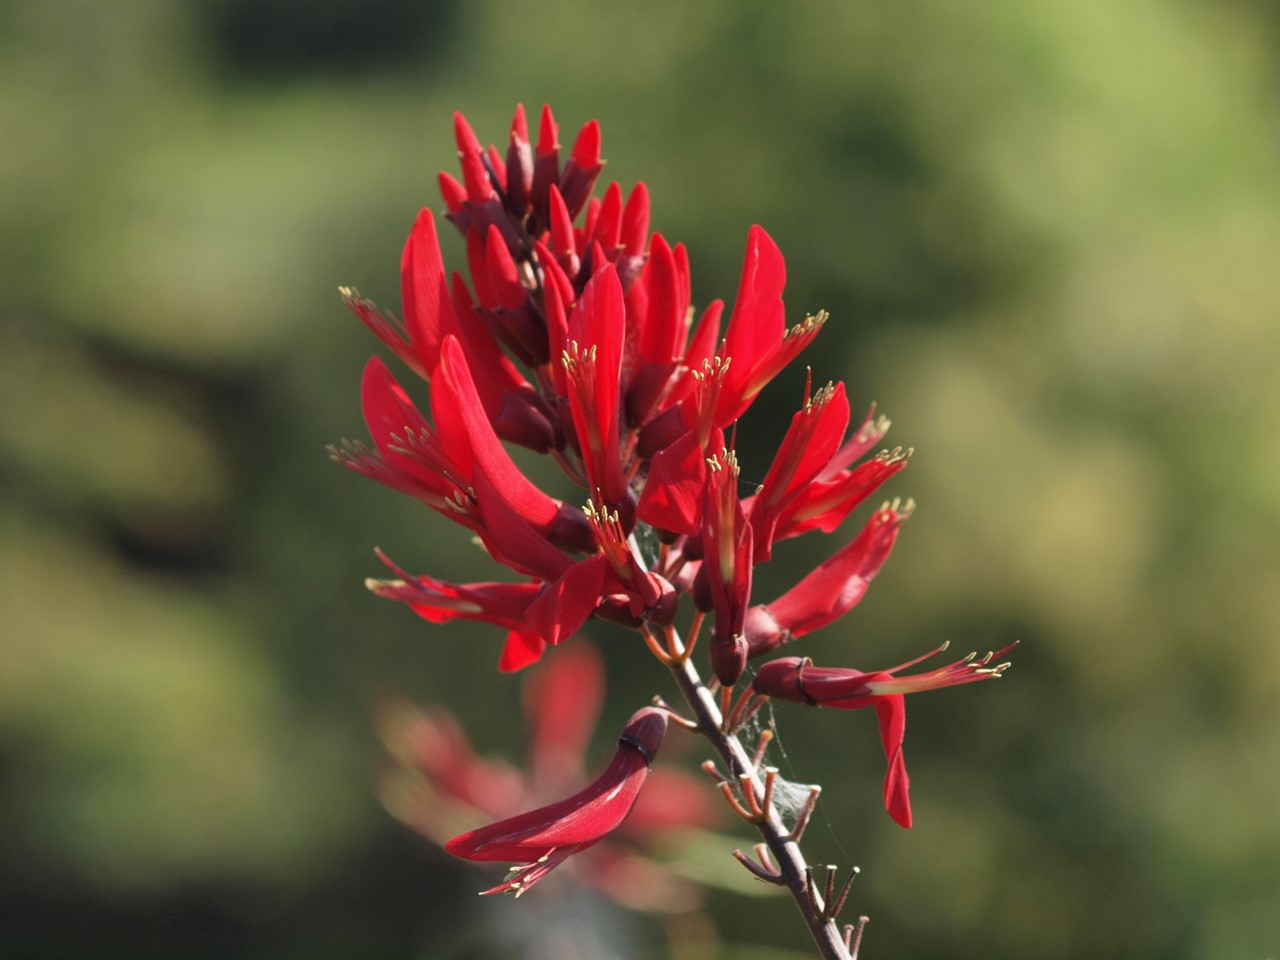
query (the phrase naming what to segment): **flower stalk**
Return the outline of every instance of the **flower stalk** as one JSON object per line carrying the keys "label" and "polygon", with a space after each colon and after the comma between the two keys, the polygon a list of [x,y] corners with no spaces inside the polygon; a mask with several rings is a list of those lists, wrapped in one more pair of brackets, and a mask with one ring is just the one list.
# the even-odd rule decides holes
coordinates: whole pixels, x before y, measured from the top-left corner
{"label": "flower stalk", "polygon": [[[785,886],[794,901],[822,957],[826,960],[856,960],[833,916],[827,916],[826,900],[812,892],[809,878],[811,869],[797,843],[817,798],[817,791],[811,792],[811,801],[802,812],[804,818],[788,829],[774,803],[753,753],[749,752],[736,734],[724,730],[724,718],[711,692],[703,682],[695,666],[689,660],[671,665],[672,674],[699,725],[698,730],[708,741],[734,779],[738,780],[760,814],[751,821],[763,840],[763,846],[776,864],[776,876],[764,876],[753,866],[748,866],[751,872],[767,882]],[[738,860],[745,863],[745,857],[739,855]]]}

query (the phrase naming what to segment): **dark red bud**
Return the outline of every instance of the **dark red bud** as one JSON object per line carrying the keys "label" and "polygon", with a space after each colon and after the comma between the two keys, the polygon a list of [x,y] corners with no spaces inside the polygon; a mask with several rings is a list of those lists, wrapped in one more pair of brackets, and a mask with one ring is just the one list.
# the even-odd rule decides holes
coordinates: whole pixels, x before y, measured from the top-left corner
{"label": "dark red bud", "polygon": [[551,185],[558,184],[560,175],[559,156],[558,129],[549,106],[544,105],[541,116],[532,183],[532,205],[544,222],[548,221],[548,193]]}
{"label": "dark red bud", "polygon": [[679,606],[679,595],[674,587],[669,581],[657,574],[648,574],[650,580],[658,587],[659,595],[657,601],[644,611],[644,619],[650,623],[660,626],[667,626],[673,623]]}
{"label": "dark red bud", "polygon": [[689,428],[684,425],[681,416],[681,410],[679,406],[669,408],[648,422],[640,431],[637,446],[637,454],[644,459],[649,459],[688,432]]}
{"label": "dark red bud", "polygon": [[774,650],[793,639],[791,633],[780,626],[765,605],[757,605],[747,609],[745,614],[743,631],[748,643],[749,658],[754,658]]}
{"label": "dark red bud", "polygon": [[558,185],[572,217],[576,217],[590,197],[597,178],[603,167],[600,158],[600,133],[598,123],[593,119],[585,125],[579,135],[570,158],[561,174]]}
{"label": "dark red bud", "polygon": [[711,668],[724,687],[732,687],[742,674],[746,667],[748,652],[747,642],[742,636],[734,634],[723,638],[713,637],[710,646],[710,658]]}
{"label": "dark red bud", "polygon": [[803,671],[812,661],[808,658],[789,657],[771,661],[762,665],[756,673],[752,685],[756,692],[773,698],[812,704],[816,703],[803,691]]}
{"label": "dark red bud", "polygon": [[547,538],[549,542],[565,551],[586,554],[593,553],[597,548],[594,531],[580,507],[562,504],[555,523]]}
{"label": "dark red bud", "polygon": [[516,110],[511,129],[506,160],[506,184],[508,208],[519,217],[524,215],[529,208],[532,186],[534,164],[524,109],[521,103]]}
{"label": "dark red bud", "polygon": [[701,536],[687,536],[684,541],[681,548],[681,555],[687,560],[693,561],[698,560],[702,560],[704,556],[704,545]]}
{"label": "dark red bud", "polygon": [[644,622],[643,617],[633,612],[632,607],[632,598],[627,594],[612,594],[601,598],[593,612],[593,616],[604,621],[637,630]]}
{"label": "dark red bud", "polygon": [[493,421],[495,432],[503,439],[540,453],[563,448],[564,438],[558,420],[548,404],[531,389],[525,388],[518,393],[510,392],[504,395],[501,406]]}

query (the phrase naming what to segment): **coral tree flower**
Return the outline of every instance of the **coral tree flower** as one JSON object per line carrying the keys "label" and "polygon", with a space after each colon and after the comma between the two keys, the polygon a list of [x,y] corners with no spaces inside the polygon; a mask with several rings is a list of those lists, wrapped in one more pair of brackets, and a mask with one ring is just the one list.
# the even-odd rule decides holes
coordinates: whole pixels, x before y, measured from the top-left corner
{"label": "coral tree flower", "polygon": [[635,803],[668,727],[667,713],[649,706],[636,712],[623,729],[615,757],[599,778],[581,791],[561,801],[451,838],[444,849],[458,857],[475,861],[513,861],[518,864],[505,881],[484,893],[514,892],[518,897],[566,859],[599,843],[622,823]]}
{"label": "coral tree flower", "polygon": [[937,689],[997,678],[1011,665],[1007,662],[992,663],[1012,647],[979,658],[974,654],[932,671],[904,676],[896,674],[946,649],[945,644],[930,653],[888,670],[863,672],[852,669],[815,667],[809,658],[782,658],[762,665],[753,680],[753,689],[765,696],[813,705],[855,710],[870,707],[875,709],[888,768],[884,784],[884,797],[886,808],[895,821],[905,828],[912,826],[908,779],[903,756],[903,742],[905,730],[905,694]]}
{"label": "coral tree flower", "polygon": [[[421,710],[395,703],[381,715],[381,735],[398,764],[384,777],[381,794],[390,813],[441,847],[464,825],[482,820],[506,818],[574,790],[587,781],[583,757],[599,716],[605,685],[604,663],[592,645],[576,642],[524,675],[523,702],[529,745],[523,768],[477,755],[453,716],[441,706]],[[673,768],[652,768],[629,816],[619,829],[574,861],[576,881],[602,891],[621,904],[635,909],[679,913],[698,908],[702,899],[697,886],[672,872],[654,855],[669,845],[673,832],[705,830],[716,823],[722,808],[713,802],[702,781]]]}

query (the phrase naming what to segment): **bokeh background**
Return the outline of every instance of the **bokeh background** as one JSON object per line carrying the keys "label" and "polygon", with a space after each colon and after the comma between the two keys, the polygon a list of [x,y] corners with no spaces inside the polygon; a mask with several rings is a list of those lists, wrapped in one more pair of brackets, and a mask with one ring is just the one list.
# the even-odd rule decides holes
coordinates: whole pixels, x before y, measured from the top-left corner
{"label": "bokeh background", "polygon": [[[431,627],[362,590],[380,545],[407,567],[466,579],[484,569],[460,533],[426,509],[329,464],[325,443],[362,435],[357,379],[375,342],[340,305],[339,283],[397,309],[399,247],[419,206],[439,207],[434,171],[454,167],[449,114],[463,109],[484,140],[502,142],[514,103],[552,103],[566,133],[598,116],[611,178],[650,185],[656,228],[690,246],[696,303],[732,294],[748,225],[764,223],[788,257],[790,315],[824,307],[834,316],[808,357],[818,379],[845,378],[855,406],[876,400],[915,459],[887,490],[921,504],[863,607],[805,644],[819,660],[886,667],[950,638],[962,650],[1023,642],[1004,681],[914,699],[908,740],[917,826],[901,832],[879,808],[882,759],[870,715],[781,713],[784,775],[827,785],[809,840],[816,860],[862,866],[850,911],[872,916],[864,957],[1254,959],[1280,953],[1280,74],[1280,13],[1266,0],[1096,0],[781,4],[764,0],[622,3],[362,0],[5,0],[0,7],[0,807],[0,953],[43,958],[510,957],[557,901],[476,899],[486,876],[453,864],[379,807],[378,706],[396,695],[450,705],[483,751],[520,759],[519,681],[496,674],[493,631]],[[794,958],[810,955],[788,899],[713,892],[708,919],[679,927],[590,905],[572,907],[620,956]],[[614,679],[597,757],[629,711],[667,684],[641,651],[600,630]],[[795,376],[769,391],[738,434],[746,477],[761,476],[801,389]],[[789,586],[788,569],[765,570],[758,596]],[[828,543],[795,549],[787,565],[818,558]]]}

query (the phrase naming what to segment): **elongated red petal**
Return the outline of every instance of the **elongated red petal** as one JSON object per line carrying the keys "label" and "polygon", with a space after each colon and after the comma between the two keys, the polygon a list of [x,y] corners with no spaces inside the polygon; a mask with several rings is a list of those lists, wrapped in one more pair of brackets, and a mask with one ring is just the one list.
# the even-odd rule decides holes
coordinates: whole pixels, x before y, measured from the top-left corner
{"label": "elongated red petal", "polygon": [[648,305],[645,321],[639,333],[637,344],[638,351],[646,362],[654,364],[665,364],[677,358],[681,339],[685,331],[688,302],[684,296],[673,252],[661,234],[654,233],[650,246],[650,254],[646,270]]}
{"label": "elongated red petal", "polygon": [[785,330],[785,309],[782,298],[786,274],[782,255],[768,233],[757,225],[750,229],[738,291],[726,333],[722,356],[732,360],[725,388],[716,407],[715,419],[718,426],[725,426],[739,418],[761,387],[755,385],[756,371],[770,359],[780,346]]}
{"label": "elongated red petal", "polygon": [[637,183],[628,197],[622,216],[619,242],[627,254],[633,257],[643,257],[648,236],[650,216],[650,201],[647,185],[642,181]]}
{"label": "elongated red petal", "polygon": [[596,180],[603,167],[600,156],[600,129],[597,121],[591,119],[581,130],[568,161],[561,172],[559,186],[571,215],[576,217],[592,191]]}
{"label": "elongated red petal", "polygon": [[591,240],[600,244],[607,256],[615,252],[621,241],[623,204],[620,186],[615,182],[609,185],[604,194]]}
{"label": "elongated red petal", "polygon": [[842,383],[822,388],[813,396],[806,396],[805,406],[795,414],[758,494],[752,499],[751,516],[755,537],[756,559],[761,562],[770,559],[774,530],[785,506],[802,493],[837,452],[849,421],[849,406]]}
{"label": "elongated red petal", "polygon": [[[432,428],[379,357],[375,356],[367,362],[362,379],[362,410],[367,427],[385,465],[413,487],[413,493],[439,509],[462,483],[466,470],[457,469],[435,439]],[[406,450],[412,450],[415,455],[407,455]]]}
{"label": "elongated red petal", "polygon": [[460,332],[453,310],[433,216],[429,210],[422,210],[418,216],[404,248],[401,264],[401,294],[406,326],[410,341],[428,377],[433,373],[438,362],[441,345],[445,336]]}
{"label": "elongated red petal", "polygon": [[541,531],[547,531],[554,525],[560,511],[560,504],[537,487],[521,472],[499,440],[481,402],[461,345],[454,337],[445,341],[441,361],[432,384],[433,409],[441,439],[461,456],[465,447],[467,459],[483,470],[487,478],[506,502],[512,505],[522,518]]}

